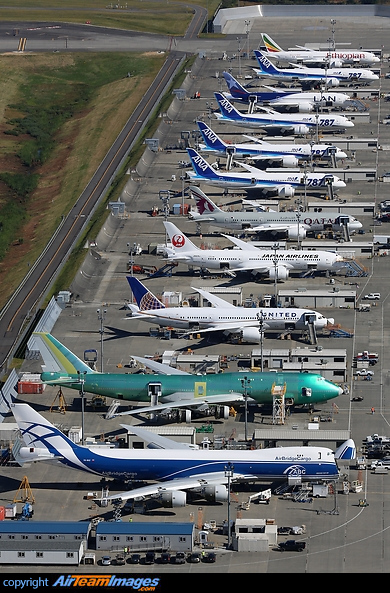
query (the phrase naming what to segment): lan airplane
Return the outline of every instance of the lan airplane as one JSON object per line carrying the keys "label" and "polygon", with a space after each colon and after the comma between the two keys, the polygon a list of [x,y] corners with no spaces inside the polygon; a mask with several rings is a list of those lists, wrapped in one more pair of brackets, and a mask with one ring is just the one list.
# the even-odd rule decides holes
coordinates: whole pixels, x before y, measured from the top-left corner
{"label": "lan airplane", "polygon": [[198,120],[197,124],[202,136],[203,143],[199,144],[199,151],[213,155],[237,159],[243,159],[250,158],[251,160],[278,163],[285,167],[296,167],[304,162],[308,163],[312,160],[318,160],[325,159],[329,161],[334,157],[335,161],[347,158],[347,154],[335,146],[327,144],[296,144],[290,143],[273,144],[252,136],[244,136],[253,141],[249,143],[238,144],[228,143],[224,141],[204,122]]}
{"label": "lan airplane", "polygon": [[287,111],[308,113],[326,107],[336,106],[339,107],[346,107],[351,101],[350,96],[344,93],[326,90],[322,92],[299,92],[271,87],[265,87],[269,91],[249,91],[245,88],[228,72],[222,72],[229,89],[229,93],[224,93],[227,99],[234,102],[249,104],[251,110],[257,103],[268,105],[278,111],[282,110]]}
{"label": "lan airplane", "polygon": [[[184,409],[186,422],[191,422],[191,410],[203,416],[213,413],[222,418],[228,418],[230,404],[244,402],[243,373],[237,372],[209,375],[193,375],[180,370],[139,357],[133,357],[142,364],[151,367],[157,374],[100,373],[92,369],[50,334],[41,332],[33,332],[35,342],[34,349],[40,352],[44,362],[40,379],[45,383],[69,388],[79,392],[95,394],[127,402],[150,404],[146,407],[137,407],[129,413],[155,413],[169,417],[173,409]],[[275,385],[282,385],[285,389],[285,400],[287,405],[308,405],[323,402],[343,394],[343,389],[318,374],[280,371],[281,372],[246,373],[250,380],[250,389],[247,393],[248,401],[255,404],[271,404],[273,400],[273,389]]]}
{"label": "lan airplane", "polygon": [[[211,502],[224,502],[230,499],[227,485],[257,481],[268,482],[301,478],[302,481],[337,480],[339,476],[337,459],[350,460],[355,458],[356,448],[353,439],[346,440],[335,452],[328,448],[317,446],[297,446],[250,450],[206,450],[183,447],[165,438],[159,442],[170,443],[167,448],[139,449],[121,449],[98,446],[85,446],[74,443],[57,428],[27,404],[12,404],[11,409],[20,431],[25,446],[14,447],[14,457],[21,466],[38,461],[43,461],[105,477],[123,480],[151,481],[155,483],[139,487],[103,498],[117,503],[129,500],[152,498],[167,507],[182,507],[186,505],[187,491],[192,491]],[[227,464],[232,471],[227,478]]]}
{"label": "lan airplane", "polygon": [[268,55],[273,57],[280,61],[291,63],[302,63],[306,65],[321,64],[326,64],[330,67],[339,68],[345,64],[357,64],[370,65],[377,64],[381,61],[373,52],[357,49],[336,50],[336,49],[324,51],[310,49],[305,47],[297,46],[286,51],[281,48],[269,35],[262,33],[262,39]]}
{"label": "lan airplane", "polygon": [[206,222],[211,225],[227,229],[257,233],[268,232],[285,232],[289,240],[303,240],[308,232],[316,232],[325,230],[342,231],[346,225],[349,232],[353,233],[362,228],[363,224],[353,216],[336,212],[285,212],[267,211],[245,212],[228,212],[223,210],[211,201],[198,187],[190,186],[189,190],[196,203],[196,210],[189,213],[190,218],[198,223]]}
{"label": "lan airplane", "polygon": [[138,319],[164,327],[173,327],[189,330],[189,333],[208,333],[220,331],[224,332],[225,336],[238,336],[241,342],[261,344],[260,325],[262,326],[262,331],[274,330],[283,331],[287,329],[302,331],[308,328],[309,323],[313,324],[316,330],[322,330],[330,324],[334,324],[334,318],[328,319],[318,312],[305,309],[277,308],[244,308],[233,305],[222,299],[199,288],[193,288],[214,306],[200,307],[167,307],[137,279],[133,277],[127,277],[131,289],[138,306],[129,303],[128,307],[132,312],[132,318]]}
{"label": "lan airplane", "polygon": [[200,249],[185,236],[173,223],[164,221],[164,225],[169,236],[172,247],[165,247],[165,251],[168,261],[174,261],[181,262],[190,267],[195,267],[229,273],[234,276],[236,272],[249,271],[265,275],[270,279],[284,281],[289,277],[290,271],[324,271],[335,270],[342,265],[343,257],[331,251],[307,250],[260,249],[249,242],[243,241],[232,236],[222,235],[235,244],[239,249]]}
{"label": "lan airplane", "polygon": [[261,190],[264,194],[276,195],[282,199],[286,199],[294,196],[296,191],[310,191],[326,193],[346,187],[345,182],[333,174],[311,172],[307,173],[297,172],[267,172],[241,162],[239,163],[247,171],[241,172],[229,171],[225,172],[215,169],[197,152],[191,148],[186,148],[194,171],[186,171],[187,177],[193,182],[202,182],[213,186],[236,190],[236,189],[249,191],[254,189]]}
{"label": "lan airplane", "polygon": [[260,69],[254,69],[257,75],[260,77],[272,78],[280,81],[293,82],[297,82],[302,85],[308,83],[312,86],[318,84],[324,84],[327,86],[335,87],[339,86],[341,82],[346,83],[360,84],[371,83],[379,80],[379,75],[368,69],[346,68],[309,68],[302,66],[282,70],[275,66],[268,58],[266,54],[257,50],[254,50],[255,55]]}
{"label": "lan airplane", "polygon": [[215,113],[216,118],[221,122],[233,124],[239,126],[262,129],[269,133],[275,133],[304,135],[317,130],[339,130],[354,127],[354,123],[345,116],[332,113],[302,114],[298,116],[294,114],[280,113],[274,110],[264,107],[254,113],[243,113],[237,110],[234,106],[222,93],[216,92],[215,96],[220,109],[221,113]]}

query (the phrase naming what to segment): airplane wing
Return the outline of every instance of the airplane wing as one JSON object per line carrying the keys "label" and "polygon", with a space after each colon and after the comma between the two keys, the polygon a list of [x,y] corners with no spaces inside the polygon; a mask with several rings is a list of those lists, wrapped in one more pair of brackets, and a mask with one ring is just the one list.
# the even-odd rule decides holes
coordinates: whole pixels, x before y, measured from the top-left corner
{"label": "airplane wing", "polygon": [[219,297],[199,288],[191,287],[194,291],[195,290],[215,306],[218,307],[231,308],[236,309],[235,305],[232,304]]}
{"label": "airplane wing", "polygon": [[198,446],[187,443],[178,442],[166,437],[151,432],[138,426],[127,425],[122,423],[121,426],[130,432],[142,438],[148,444],[148,448],[178,449],[190,449],[199,448]]}
{"label": "airplane wing", "polygon": [[[264,223],[265,224],[253,225],[249,228],[245,229],[246,233],[256,232],[257,233],[269,231],[287,231],[290,227],[296,228],[297,224],[290,224]],[[308,225],[300,223],[301,228],[307,230],[309,229]]]}
{"label": "airplane wing", "polygon": [[252,243],[244,241],[233,236],[222,234],[220,235],[226,238],[232,242],[238,247],[243,250],[247,250],[254,251],[257,253],[259,252],[259,248],[252,244]]}
{"label": "airplane wing", "polygon": [[249,135],[243,134],[243,137],[254,142],[254,143],[263,145],[266,144],[270,144],[265,142],[261,139],[260,138]]}
{"label": "airplane wing", "polygon": [[[124,502],[128,500],[143,500],[149,497],[153,497],[157,498],[165,493],[183,490],[194,490],[201,489],[210,485],[223,485],[228,483],[228,479],[224,472],[216,472],[207,474],[198,474],[195,476],[167,481],[149,485],[99,499],[96,501],[107,500]],[[235,472],[230,479],[232,483],[255,480],[256,476],[249,474],[240,474]]]}
{"label": "airplane wing", "polygon": [[243,402],[244,398],[243,394],[234,392],[226,394],[213,395],[205,398],[184,399],[189,396],[188,392],[182,393],[178,392],[169,396],[172,397],[176,397],[175,401],[162,403],[154,406],[140,407],[127,411],[114,414],[113,417],[128,415],[149,413],[150,412],[163,412],[161,411],[177,408],[198,408],[204,406],[220,404],[225,405],[238,402]]}
{"label": "airplane wing", "polygon": [[[246,321],[238,321],[230,323],[223,324],[223,326],[219,325],[197,330],[196,331],[197,334],[214,332],[221,331],[235,331],[239,332],[242,329],[249,327],[259,327],[259,321],[255,320],[250,320]],[[267,324],[263,324],[266,326],[267,328]]]}
{"label": "airplane wing", "polygon": [[136,356],[132,356],[133,359],[154,371],[160,374],[171,375],[189,375],[190,373],[172,367],[147,358]]}

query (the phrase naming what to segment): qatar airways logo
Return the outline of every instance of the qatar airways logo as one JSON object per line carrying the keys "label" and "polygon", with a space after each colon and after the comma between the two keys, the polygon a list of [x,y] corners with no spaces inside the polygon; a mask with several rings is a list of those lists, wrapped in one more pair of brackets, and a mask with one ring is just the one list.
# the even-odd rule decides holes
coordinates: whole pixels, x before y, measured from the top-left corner
{"label": "qatar airways logo", "polygon": [[175,234],[172,238],[171,243],[172,241],[172,245],[176,248],[182,248],[185,244],[185,239],[184,235],[180,234]]}
{"label": "qatar airways logo", "polygon": [[202,197],[196,196],[195,199],[196,199],[197,207],[199,214],[203,215],[206,211],[210,213],[214,212],[214,208],[206,199]]}
{"label": "qatar airways logo", "polygon": [[208,138],[211,143],[214,144],[217,142],[218,138],[215,133],[211,130],[210,129],[206,129],[202,132],[205,137]]}

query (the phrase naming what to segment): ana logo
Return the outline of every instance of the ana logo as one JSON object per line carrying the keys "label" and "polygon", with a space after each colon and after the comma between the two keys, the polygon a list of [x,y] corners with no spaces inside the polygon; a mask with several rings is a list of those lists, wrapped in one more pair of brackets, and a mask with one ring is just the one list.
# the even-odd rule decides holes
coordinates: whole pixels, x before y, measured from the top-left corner
{"label": "ana logo", "polygon": [[209,129],[203,131],[204,136],[208,138],[213,145],[218,139],[215,133],[211,132],[213,131]]}
{"label": "ana logo", "polygon": [[270,61],[263,55],[258,58],[261,63],[265,66],[269,68],[271,65]]}
{"label": "ana logo", "polygon": [[233,106],[225,99],[226,100],[221,100],[220,104],[229,114],[233,110]]}
{"label": "ana logo", "polygon": [[207,170],[208,165],[206,161],[200,156],[195,156],[193,159],[193,161],[203,172]]}
{"label": "ana logo", "polygon": [[184,246],[185,242],[185,238],[184,236],[180,234],[177,234],[172,237],[172,245],[176,248],[180,248]]}

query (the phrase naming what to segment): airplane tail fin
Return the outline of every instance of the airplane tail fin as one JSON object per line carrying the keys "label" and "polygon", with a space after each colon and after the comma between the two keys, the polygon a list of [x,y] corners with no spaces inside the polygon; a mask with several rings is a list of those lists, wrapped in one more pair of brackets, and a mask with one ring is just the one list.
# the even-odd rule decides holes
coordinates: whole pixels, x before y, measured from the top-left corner
{"label": "airplane tail fin", "polygon": [[274,75],[276,75],[280,73],[279,69],[272,64],[268,58],[263,52],[256,50],[254,50],[255,55],[261,72],[265,74]]}
{"label": "airplane tail fin", "polygon": [[197,211],[201,215],[205,215],[210,214],[217,211],[220,212],[224,212],[220,208],[213,203],[198,187],[194,186],[190,186],[189,188],[191,196],[195,199]]}
{"label": "airplane tail fin", "polygon": [[196,174],[199,178],[215,179],[218,177],[216,172],[212,166],[198,153],[192,148],[187,148],[187,150],[191,163]]}
{"label": "airplane tail fin", "polygon": [[18,425],[22,437],[23,443],[19,440],[15,444],[13,452],[16,459],[20,465],[31,462],[40,460],[45,461],[54,459],[58,457],[62,458],[66,457],[69,466],[81,468],[75,453],[81,446],[74,443],[63,433],[27,404],[19,404],[11,405],[11,410]]}
{"label": "airplane tail fin", "polygon": [[263,43],[266,48],[266,51],[270,53],[277,53],[283,51],[283,50],[271,37],[264,33],[261,34],[263,41]]}
{"label": "airplane tail fin", "polygon": [[165,308],[164,304],[159,301],[156,296],[151,293],[136,277],[127,276],[128,282],[135,298],[140,311],[161,309]]}
{"label": "airplane tail fin", "polygon": [[246,89],[228,72],[222,72],[232,97],[238,99],[244,99],[248,97],[250,93]]}
{"label": "airplane tail fin", "polygon": [[242,120],[242,115],[230,102],[224,95],[216,91],[214,94],[218,103],[221,113],[222,119],[237,120]]}
{"label": "airplane tail fin", "polygon": [[356,458],[356,445],[352,439],[348,439],[348,440],[344,442],[341,446],[337,448],[334,454],[335,459],[352,460]]}
{"label": "airplane tail fin", "polygon": [[183,254],[194,251],[198,251],[199,249],[196,245],[181,232],[174,224],[170,222],[164,221],[164,225],[169,236],[171,242],[176,254]]}
{"label": "airplane tail fin", "polygon": [[216,133],[211,130],[207,124],[201,121],[198,121],[197,124],[202,136],[203,140],[208,148],[222,151],[226,150],[227,145]]}
{"label": "airplane tail fin", "polygon": [[32,335],[35,341],[33,349],[39,350],[44,362],[43,368],[44,372],[60,372],[70,374],[77,374],[78,371],[82,373],[94,373],[90,366],[80,359],[49,333],[41,332],[34,332]]}

